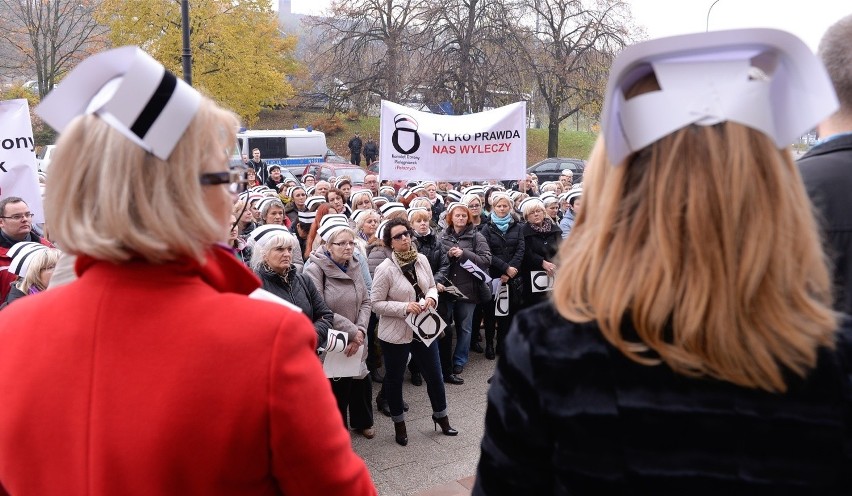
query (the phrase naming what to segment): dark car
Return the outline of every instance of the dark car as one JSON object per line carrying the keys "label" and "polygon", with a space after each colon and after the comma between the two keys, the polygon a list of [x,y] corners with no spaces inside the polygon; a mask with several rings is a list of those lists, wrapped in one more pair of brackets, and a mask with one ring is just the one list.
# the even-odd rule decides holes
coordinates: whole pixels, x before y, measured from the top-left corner
{"label": "dark car", "polygon": [[310,173],[313,174],[317,181],[326,180],[330,177],[334,177],[338,178],[342,176],[349,176],[351,180],[352,185],[363,185],[365,177],[368,173],[366,170],[356,165],[345,163],[334,163],[323,162],[308,164],[305,168],[302,175]]}
{"label": "dark car", "polygon": [[573,184],[581,183],[585,166],[585,160],[574,158],[555,157],[545,159],[527,168],[527,173],[533,173],[537,176],[539,185],[547,181],[558,181],[560,176],[565,172],[570,171],[573,175]]}

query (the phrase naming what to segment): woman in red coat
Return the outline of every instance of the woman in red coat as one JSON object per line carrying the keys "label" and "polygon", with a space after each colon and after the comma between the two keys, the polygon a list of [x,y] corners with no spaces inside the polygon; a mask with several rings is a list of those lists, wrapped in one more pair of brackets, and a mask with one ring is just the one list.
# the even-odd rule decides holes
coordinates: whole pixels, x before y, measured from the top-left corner
{"label": "woman in red coat", "polygon": [[[234,116],[192,90],[136,47],[124,47],[95,56],[82,63],[39,107],[39,114],[62,134],[51,173],[52,188],[47,191],[45,210],[62,248],[78,256],[76,282],[32,296],[4,310],[0,323],[0,494],[27,495],[170,495],[377,494],[364,463],[354,454],[330,388],[315,354],[316,337],[310,321],[289,306],[248,297],[259,293],[259,280],[218,241],[226,239],[232,199],[228,187],[236,177],[228,171],[227,151],[238,123]],[[113,81],[80,82],[81,75]],[[139,94],[153,95],[141,109]]]}

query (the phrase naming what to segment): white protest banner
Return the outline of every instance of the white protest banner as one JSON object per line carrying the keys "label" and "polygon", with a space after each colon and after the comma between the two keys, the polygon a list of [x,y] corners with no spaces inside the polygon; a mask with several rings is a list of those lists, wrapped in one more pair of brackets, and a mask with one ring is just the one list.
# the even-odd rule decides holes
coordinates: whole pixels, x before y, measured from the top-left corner
{"label": "white protest banner", "polygon": [[516,179],[526,176],[526,102],[520,102],[484,112],[455,116],[442,115],[419,111],[391,102],[382,100],[381,105],[379,172],[381,179],[480,181],[484,179]]}
{"label": "white protest banner", "polygon": [[428,308],[418,314],[408,314],[406,321],[413,331],[416,336],[428,347],[440,334],[446,327],[446,323],[442,320],[436,311],[432,308]]}
{"label": "white protest banner", "polygon": [[495,305],[495,316],[507,316],[509,313],[509,286],[504,284],[500,286],[498,291],[496,292]]}
{"label": "white protest banner", "polygon": [[471,260],[467,260],[461,264],[461,267],[468,271],[474,277],[482,282],[486,284],[490,284],[492,282],[492,278],[484,271]]}
{"label": "white protest banner", "polygon": [[323,368],[327,378],[354,377],[359,375],[361,368],[361,357],[367,346],[362,347],[352,356],[348,358],[344,352],[348,344],[348,337],[346,333],[329,329],[325,350],[326,355],[323,361]]}
{"label": "white protest banner", "polygon": [[531,292],[535,293],[538,292],[545,292],[553,290],[554,278],[548,275],[546,271],[531,271]]}
{"label": "white protest banner", "polygon": [[14,196],[22,198],[34,215],[33,223],[44,223],[41,192],[38,180],[33,133],[27,99],[10,100],[0,101],[0,198]]}

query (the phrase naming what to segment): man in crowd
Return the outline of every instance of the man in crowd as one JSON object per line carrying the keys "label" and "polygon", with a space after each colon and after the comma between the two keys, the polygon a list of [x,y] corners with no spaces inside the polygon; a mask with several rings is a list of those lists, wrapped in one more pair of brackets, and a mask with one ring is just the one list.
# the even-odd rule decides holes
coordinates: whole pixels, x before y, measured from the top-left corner
{"label": "man in crowd", "polygon": [[317,181],[314,192],[314,195],[319,196],[325,196],[331,188],[331,185],[328,181],[322,180],[318,182]]}
{"label": "man in crowd", "polygon": [[364,147],[364,154],[367,167],[377,160],[378,154],[378,147],[373,137],[369,136],[367,141]]}
{"label": "man in crowd", "polygon": [[5,270],[0,270],[0,302],[5,301],[11,285],[18,278],[6,269],[11,263],[11,258],[7,256],[8,250],[17,243],[27,241],[37,242],[47,246],[52,246],[47,240],[39,236],[33,231],[32,220],[33,215],[25,201],[18,197],[11,196],[0,200],[0,266]]}
{"label": "man in crowd", "polygon": [[365,176],[364,182],[364,186],[371,191],[374,197],[378,195],[379,184],[378,183],[378,177],[373,174],[369,174]]}
{"label": "man in crowd", "polygon": [[826,31],[819,45],[818,53],[827,70],[840,102],[840,109],[818,126],[820,141],[799,160],[800,171],[809,195],[820,213],[827,252],[833,261],[835,296],[835,309],[852,314],[852,214],[852,198],[849,193],[852,189],[852,53],[849,49],[852,44],[852,14],[837,22]]}
{"label": "man in crowd", "polygon": [[348,147],[350,151],[351,155],[350,163],[360,166],[361,157],[361,153],[363,145],[362,141],[358,133],[355,133],[348,143]]}
{"label": "man in crowd", "polygon": [[568,172],[564,172],[560,175],[559,180],[562,186],[563,192],[570,190],[573,185],[573,175],[570,171]]}
{"label": "man in crowd", "polygon": [[260,184],[265,184],[269,176],[268,175],[267,166],[266,162],[261,159],[261,151],[257,148],[252,149],[252,158],[248,165],[250,167],[252,167],[255,171]]}

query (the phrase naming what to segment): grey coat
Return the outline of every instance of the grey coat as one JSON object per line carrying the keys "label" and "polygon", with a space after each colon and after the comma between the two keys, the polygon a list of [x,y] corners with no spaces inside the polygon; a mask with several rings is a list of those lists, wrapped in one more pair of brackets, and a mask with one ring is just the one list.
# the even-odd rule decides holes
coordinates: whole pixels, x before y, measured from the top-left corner
{"label": "grey coat", "polygon": [[462,248],[463,254],[459,257],[449,257],[450,265],[448,273],[448,279],[455,286],[473,303],[480,303],[480,286],[483,284],[464,268],[460,265],[469,259],[487,273],[491,263],[492,256],[488,243],[483,235],[473,225],[469,225],[460,233],[456,233],[452,225],[443,231],[440,238],[445,253],[455,246]]}
{"label": "grey coat", "polygon": [[[310,278],[327,304],[334,314],[332,328],[337,331],[346,332],[350,339],[354,339],[358,330],[362,331],[366,337],[370,315],[371,303],[369,294],[360,265],[356,257],[349,261],[348,271],[344,272],[326,255],[324,250],[316,250],[309,258],[310,263],[304,268],[304,274]],[[365,363],[367,346],[361,346],[362,356],[362,377],[366,376],[367,372]]]}

